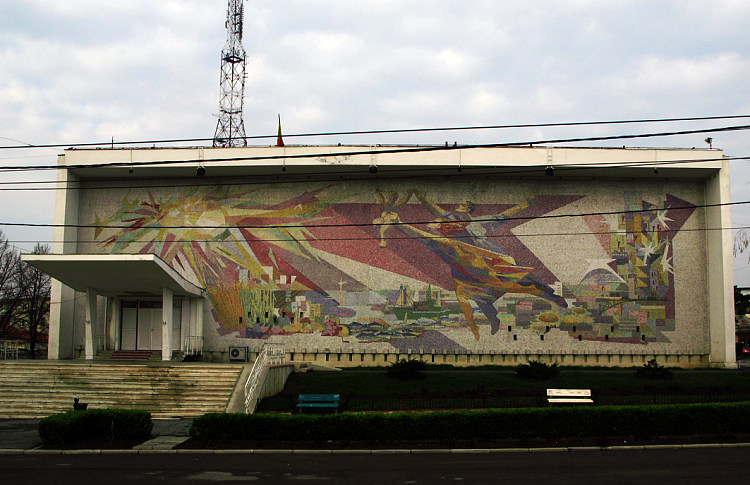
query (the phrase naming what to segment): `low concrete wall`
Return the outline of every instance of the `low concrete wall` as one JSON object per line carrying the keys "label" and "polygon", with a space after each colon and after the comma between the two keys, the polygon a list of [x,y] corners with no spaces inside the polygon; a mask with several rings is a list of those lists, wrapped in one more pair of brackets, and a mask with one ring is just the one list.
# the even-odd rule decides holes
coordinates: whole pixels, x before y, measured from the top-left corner
{"label": "low concrete wall", "polygon": [[[288,378],[294,371],[294,364],[285,364],[270,366],[265,380],[260,391],[260,398],[273,396],[282,391]],[[245,413],[245,385],[252,369],[252,364],[245,366],[238,380],[225,412],[232,413]]]}
{"label": "low concrete wall", "polygon": [[287,361],[300,363],[305,362],[328,366],[342,367],[365,366],[386,366],[402,359],[422,360],[428,363],[447,364],[458,366],[491,365],[513,366],[531,361],[539,361],[552,364],[576,366],[619,367],[639,367],[655,358],[660,365],[683,368],[706,368],[710,366],[708,354],[654,354],[650,353],[624,354],[610,354],[598,353],[594,354],[572,353],[568,354],[538,353],[522,354],[518,353],[472,354],[463,352],[445,353],[414,353],[408,352],[378,353],[326,350],[311,349],[309,350],[287,352]]}
{"label": "low concrete wall", "polygon": [[284,364],[272,366],[269,367],[268,374],[261,391],[261,398],[273,396],[282,391],[288,378],[294,371],[294,365],[290,363],[288,364]]}
{"label": "low concrete wall", "polygon": [[[539,361],[573,366],[622,367],[640,366],[655,358],[660,365],[689,369],[711,367],[709,354],[694,354],[684,353],[670,354],[648,353],[617,354],[597,353],[492,353],[476,354],[463,351],[447,352],[365,352],[348,349],[303,349],[285,352],[287,362],[312,363],[327,367],[376,366],[385,366],[402,359],[420,359],[428,363],[447,364],[457,366],[492,365],[513,366],[531,361]],[[228,353],[206,351],[203,359],[208,362],[229,362]],[[247,353],[249,362],[253,362],[260,352],[251,350]],[[736,368],[736,364],[725,368]]]}

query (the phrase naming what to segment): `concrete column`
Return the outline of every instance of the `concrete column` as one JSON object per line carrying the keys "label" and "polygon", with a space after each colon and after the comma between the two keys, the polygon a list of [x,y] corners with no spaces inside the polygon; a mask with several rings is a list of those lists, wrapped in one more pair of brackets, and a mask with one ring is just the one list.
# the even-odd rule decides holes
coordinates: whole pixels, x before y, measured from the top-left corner
{"label": "concrete column", "polygon": [[173,291],[165,286],[163,292],[162,319],[162,361],[167,361],[171,360],[173,324]]}
{"label": "concrete column", "polygon": [[181,330],[181,338],[180,347],[182,351],[186,351],[187,347],[186,343],[191,335],[192,309],[192,298],[182,300],[181,313],[181,320],[180,324]]}
{"label": "concrete column", "polygon": [[74,339],[73,335],[75,304],[76,292],[71,288],[66,286],[53,278],[51,281],[51,299],[50,312],[48,352],[48,359],[52,360],[69,359],[74,357]]}
{"label": "concrete column", "polygon": [[86,288],[86,310],[84,350],[86,359],[89,360],[93,359],[96,354],[95,336],[97,313],[97,294],[93,288]]}
{"label": "concrete column", "polygon": [[[733,270],[732,249],[731,218],[729,206],[706,207],[706,228],[728,228],[721,230],[706,230],[707,254],[707,267],[710,340],[710,366],[715,367],[737,368],[734,352],[734,337],[735,331],[733,297]],[[706,204],[728,203],[730,199],[729,188],[729,171],[728,162],[724,160],[721,171],[706,182]]]}
{"label": "concrete column", "polygon": [[[49,326],[48,359],[53,360],[74,358],[74,338],[75,304],[76,292],[71,288],[64,285],[57,280],[51,279],[51,301]],[[53,254],[75,254],[77,250],[77,231],[80,191],[77,177],[67,170],[57,170],[58,188],[56,192],[55,213],[55,223],[59,225],[54,230],[54,236],[55,242],[52,249]],[[58,160],[58,165],[65,167],[65,155],[59,155]]]}
{"label": "concrete column", "polygon": [[188,344],[193,351],[195,351],[195,345],[196,347],[195,339],[196,333],[197,311],[197,298],[189,298],[189,311],[190,317],[188,327],[189,327],[188,334]]}
{"label": "concrete column", "polygon": [[204,299],[201,297],[196,300],[196,324],[195,329],[196,331],[195,336],[202,338],[203,336],[204,312]]}
{"label": "concrete column", "polygon": [[104,301],[104,313],[101,328],[95,333],[101,335],[101,340],[102,350],[107,350],[111,348],[110,332],[111,332],[112,304],[113,297],[105,296]]}
{"label": "concrete column", "polygon": [[108,307],[110,311],[108,329],[109,330],[108,341],[111,349],[119,349],[120,328],[121,324],[120,317],[121,300],[117,297],[113,297],[108,299]]}

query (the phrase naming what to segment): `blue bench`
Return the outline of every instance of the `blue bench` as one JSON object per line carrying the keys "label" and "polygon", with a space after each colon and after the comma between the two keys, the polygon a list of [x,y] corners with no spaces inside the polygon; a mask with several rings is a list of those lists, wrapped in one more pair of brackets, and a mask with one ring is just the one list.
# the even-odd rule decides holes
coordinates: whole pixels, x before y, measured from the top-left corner
{"label": "blue bench", "polygon": [[304,410],[313,411],[331,411],[335,412],[339,409],[340,394],[299,394],[297,407],[302,413]]}

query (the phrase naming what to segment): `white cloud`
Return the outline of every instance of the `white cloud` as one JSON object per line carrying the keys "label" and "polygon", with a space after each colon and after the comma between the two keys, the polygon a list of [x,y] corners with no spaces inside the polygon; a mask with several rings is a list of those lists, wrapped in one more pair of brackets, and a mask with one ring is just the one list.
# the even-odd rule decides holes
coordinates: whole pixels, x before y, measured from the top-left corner
{"label": "white cloud", "polygon": [[469,105],[472,116],[476,119],[498,119],[499,115],[510,110],[512,106],[508,99],[498,90],[485,87],[480,87],[472,93]]}
{"label": "white cloud", "polygon": [[[744,0],[717,0],[713,2],[652,1],[607,2],[592,0],[545,1],[455,0],[394,0],[350,1],[256,0],[245,3],[245,47],[248,53],[245,123],[248,134],[274,135],[277,113],[281,114],[285,133],[535,122],[547,122],[750,113],[750,96],[746,85],[750,75],[750,3]],[[0,136],[33,142],[70,143],[107,140],[212,137],[219,98],[219,54],[225,40],[226,0],[122,0],[114,3],[95,0],[4,0],[0,6]],[[602,127],[400,135],[308,140],[303,142],[441,143],[449,137],[465,143],[619,133],[623,127]],[[0,222],[17,216],[52,222],[52,203],[36,194],[0,192]],[[733,155],[750,155],[747,133],[716,133],[713,144]],[[750,171],[743,162],[732,162],[732,190],[735,201],[747,194]],[[703,135],[642,142],[651,145],[703,146]],[[3,162],[24,165],[30,161],[0,150]],[[735,208],[736,220],[746,220],[750,210]],[[11,237],[24,234],[19,228],[3,229]],[[7,210],[17,204],[27,213]],[[644,131],[650,128],[637,126],[627,131]]]}
{"label": "white cloud", "polygon": [[643,89],[650,90],[691,90],[709,88],[731,82],[739,73],[748,71],[748,59],[742,59],[738,53],[721,53],[706,57],[696,58],[676,58],[672,59],[654,56],[646,58],[633,65],[628,73],[623,72],[612,80],[612,85],[620,89],[637,90]]}
{"label": "white cloud", "polygon": [[466,53],[451,49],[442,49],[437,55],[437,59],[442,65],[444,71],[454,75],[468,75],[477,61],[475,57]]}

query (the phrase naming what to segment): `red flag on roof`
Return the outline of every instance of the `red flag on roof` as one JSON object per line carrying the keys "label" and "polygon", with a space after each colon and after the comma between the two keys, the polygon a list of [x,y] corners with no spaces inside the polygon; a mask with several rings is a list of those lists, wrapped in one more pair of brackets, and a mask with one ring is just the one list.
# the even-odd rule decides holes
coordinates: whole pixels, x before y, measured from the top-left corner
{"label": "red flag on roof", "polygon": [[282,131],[281,126],[280,115],[279,114],[278,126],[277,141],[276,146],[283,147],[284,143],[282,137]]}

